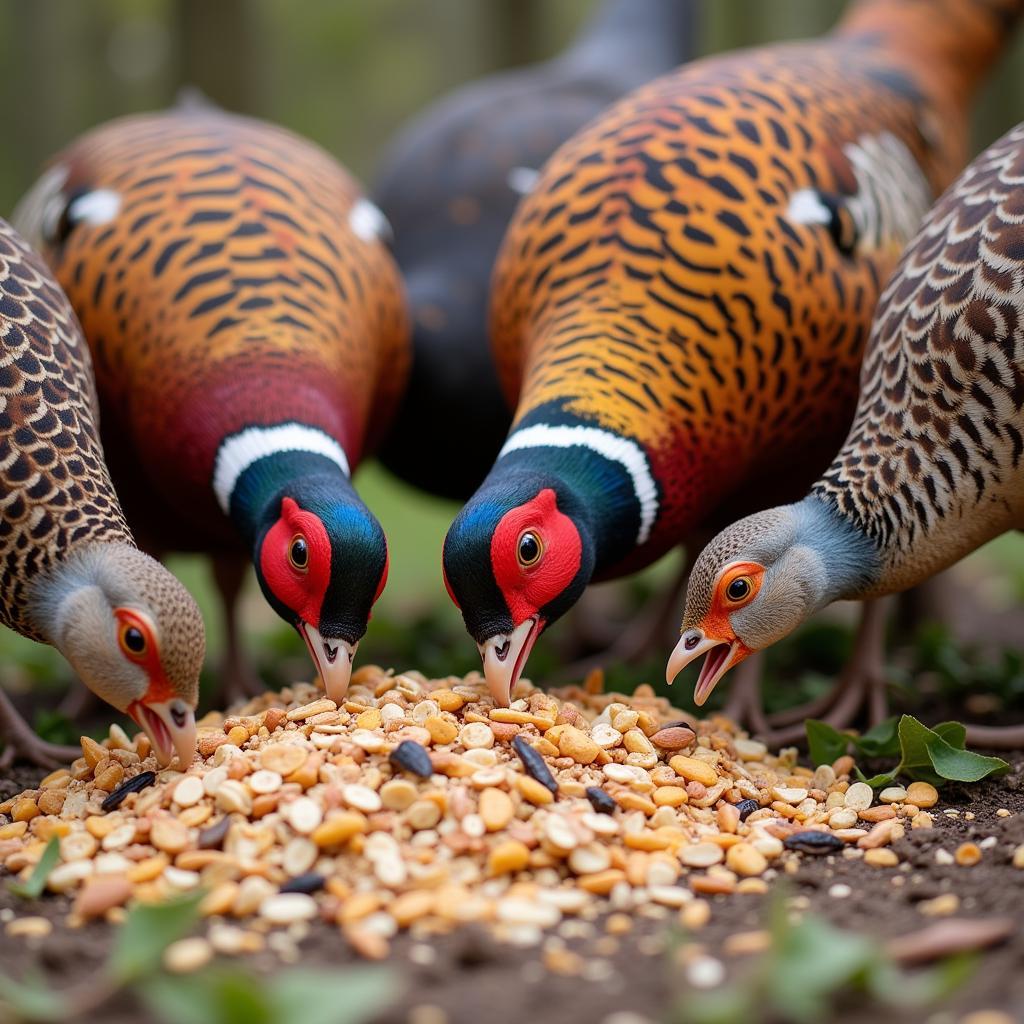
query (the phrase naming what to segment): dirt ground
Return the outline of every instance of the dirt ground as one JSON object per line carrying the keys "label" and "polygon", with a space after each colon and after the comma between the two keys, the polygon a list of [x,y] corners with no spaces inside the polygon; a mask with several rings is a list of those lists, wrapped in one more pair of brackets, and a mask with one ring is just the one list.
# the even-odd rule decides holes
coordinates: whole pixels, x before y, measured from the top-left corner
{"label": "dirt ground", "polygon": [[[1024,751],[1009,755],[1012,774],[974,786],[948,786],[943,790],[934,830],[911,832],[894,847],[905,864],[896,870],[867,867],[861,860],[805,857],[789,884],[791,894],[837,925],[884,939],[919,930],[934,921],[920,913],[921,902],[951,891],[960,897],[958,917],[981,918],[1009,915],[1022,923],[1012,940],[984,954],[967,984],[944,1005],[915,1013],[885,1012],[884,1020],[952,1024],[974,1009],[999,1010],[1024,1023],[1024,874],[1009,863],[1013,848],[1024,842]],[[631,933],[611,938],[598,920],[591,934],[567,938],[566,945],[582,956],[582,973],[556,976],[543,968],[541,948],[521,949],[499,945],[478,927],[428,941],[401,937],[394,942],[390,962],[403,984],[393,1004],[376,1019],[376,1024],[496,1024],[601,1022],[624,1010],[639,1016],[622,1019],[622,1024],[672,1020],[671,1008],[684,996],[671,918],[655,921],[636,915]],[[56,927],[48,938],[35,945],[0,934],[0,963],[6,974],[16,977],[38,970],[57,988],[73,985],[93,975],[106,956],[111,930],[95,923],[74,932],[62,927],[70,902],[51,894],[29,908],[2,889],[0,905],[53,918]],[[728,936],[763,926],[765,896],[713,896],[711,920],[695,939],[727,966],[728,983],[749,968],[749,957],[723,955],[721,945]],[[336,929],[317,924],[300,946],[302,966],[340,967],[354,960]],[[941,846],[951,851],[968,838],[979,842],[993,835],[997,841],[974,868],[937,865],[934,852]],[[134,998],[123,995],[100,1012],[105,1024],[139,1024],[150,1019]],[[828,1020],[840,1024],[877,1021],[880,1012],[854,999],[843,999]],[[33,782],[33,774],[19,771],[17,778],[0,779],[0,799]],[[275,955],[267,953],[247,958],[252,970],[271,971],[280,965]],[[843,899],[829,893],[835,883],[845,883],[852,892]],[[1001,807],[1011,812],[1009,817],[996,816]],[[957,818],[943,813],[947,808],[959,811]]]}

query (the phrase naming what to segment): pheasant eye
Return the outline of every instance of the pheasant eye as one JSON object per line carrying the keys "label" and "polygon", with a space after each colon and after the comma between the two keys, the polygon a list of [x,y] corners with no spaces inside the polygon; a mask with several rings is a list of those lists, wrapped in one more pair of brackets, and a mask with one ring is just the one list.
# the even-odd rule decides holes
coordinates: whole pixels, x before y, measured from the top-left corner
{"label": "pheasant eye", "polygon": [[122,629],[121,638],[122,645],[126,651],[132,654],[139,655],[145,651],[146,645],[146,640],[142,631],[134,626],[129,626]]}
{"label": "pheasant eye", "polygon": [[538,536],[531,531],[526,531],[519,536],[517,548],[517,559],[521,567],[527,568],[537,564],[543,552],[543,548]]}
{"label": "pheasant eye", "polygon": [[730,582],[726,590],[726,595],[731,602],[738,602],[744,600],[751,593],[751,585],[750,580],[746,577],[738,577]]}
{"label": "pheasant eye", "polygon": [[308,546],[306,540],[301,536],[296,536],[292,540],[289,546],[288,555],[291,565],[298,571],[305,571],[308,566]]}

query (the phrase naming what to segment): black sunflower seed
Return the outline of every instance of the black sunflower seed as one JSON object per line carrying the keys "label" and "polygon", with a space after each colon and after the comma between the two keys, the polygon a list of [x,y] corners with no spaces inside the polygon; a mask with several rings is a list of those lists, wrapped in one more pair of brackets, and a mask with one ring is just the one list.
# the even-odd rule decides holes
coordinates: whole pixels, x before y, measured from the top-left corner
{"label": "black sunflower seed", "polygon": [[138,792],[154,784],[156,780],[156,774],[151,771],[143,771],[126,781],[103,800],[101,807],[103,811],[110,811],[119,807],[129,794]]}
{"label": "black sunflower seed", "polygon": [[744,821],[753,813],[761,807],[757,800],[749,799],[745,799],[736,804],[737,809],[740,814],[740,820]]}
{"label": "black sunflower seed", "polygon": [[542,755],[537,751],[521,736],[517,735],[513,740],[513,747],[521,760],[528,774],[550,791],[554,796],[558,796],[558,785],[551,773]]}
{"label": "black sunflower seed", "polygon": [[326,880],[325,876],[316,872],[309,872],[290,879],[281,886],[279,892],[284,893],[312,893],[321,890],[324,886]]}
{"label": "black sunflower seed", "polygon": [[404,740],[390,753],[390,761],[398,768],[403,769],[423,778],[427,778],[433,773],[433,769],[429,753],[424,746],[413,740]]}
{"label": "black sunflower seed", "polygon": [[609,814],[613,814],[618,806],[613,798],[605,791],[598,787],[588,787],[585,792],[588,799],[594,810],[599,813]]}
{"label": "black sunflower seed", "polygon": [[842,851],[845,845],[841,838],[829,832],[814,830],[808,830],[788,835],[783,841],[786,848],[809,854],[823,855]]}
{"label": "black sunflower seed", "polygon": [[225,815],[209,827],[200,832],[198,838],[198,848],[204,850],[219,849],[227,835],[231,825],[230,815]]}

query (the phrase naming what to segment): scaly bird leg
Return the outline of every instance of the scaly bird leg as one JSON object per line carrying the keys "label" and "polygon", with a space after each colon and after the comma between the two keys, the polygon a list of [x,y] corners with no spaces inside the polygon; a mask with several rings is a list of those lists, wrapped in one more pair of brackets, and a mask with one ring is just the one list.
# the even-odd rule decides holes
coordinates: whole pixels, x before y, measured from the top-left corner
{"label": "scaly bird leg", "polygon": [[5,746],[0,758],[0,769],[8,769],[19,757],[38,766],[52,769],[66,765],[81,755],[81,748],[52,744],[42,739],[36,734],[17,710],[5,691],[0,687],[0,735],[4,740]]}
{"label": "scaly bird leg", "polygon": [[866,709],[869,725],[873,726],[884,720],[888,714],[885,674],[884,644],[887,615],[887,599],[879,599],[864,602],[852,653],[835,686],[824,696],[769,719],[769,732],[765,738],[774,744],[795,742],[805,736],[804,720],[818,716],[837,729],[845,729],[852,725],[862,710]]}
{"label": "scaly bird leg", "polygon": [[254,670],[243,649],[237,614],[239,597],[244,584],[248,567],[247,560],[229,556],[212,559],[213,575],[221,600],[226,646],[219,675],[222,687],[214,699],[217,705],[226,705],[257,696],[265,691],[265,686]]}

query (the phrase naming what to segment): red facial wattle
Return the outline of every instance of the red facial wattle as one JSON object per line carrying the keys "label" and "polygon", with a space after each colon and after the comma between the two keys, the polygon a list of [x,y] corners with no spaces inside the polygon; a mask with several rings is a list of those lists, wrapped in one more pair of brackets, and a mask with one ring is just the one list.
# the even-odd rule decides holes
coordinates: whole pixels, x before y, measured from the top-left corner
{"label": "red facial wattle", "polygon": [[[331,571],[331,547],[326,528],[316,515],[300,508],[294,500],[286,497],[282,501],[281,516],[265,535],[260,552],[260,568],[265,581],[276,598],[295,613],[299,620],[318,628],[323,601],[330,581]],[[299,534],[305,539],[308,552],[305,569],[296,568],[289,559],[290,544]],[[386,578],[386,570],[381,586]]]}
{"label": "red facial wattle", "polygon": [[[555,492],[547,487],[530,501],[507,512],[499,522],[492,537],[490,554],[494,577],[504,597],[513,621],[516,625],[535,615],[568,587],[579,571],[582,559],[582,540],[574,521],[558,509]],[[519,540],[526,530],[536,534],[544,552],[534,565],[524,566],[517,557]]]}

